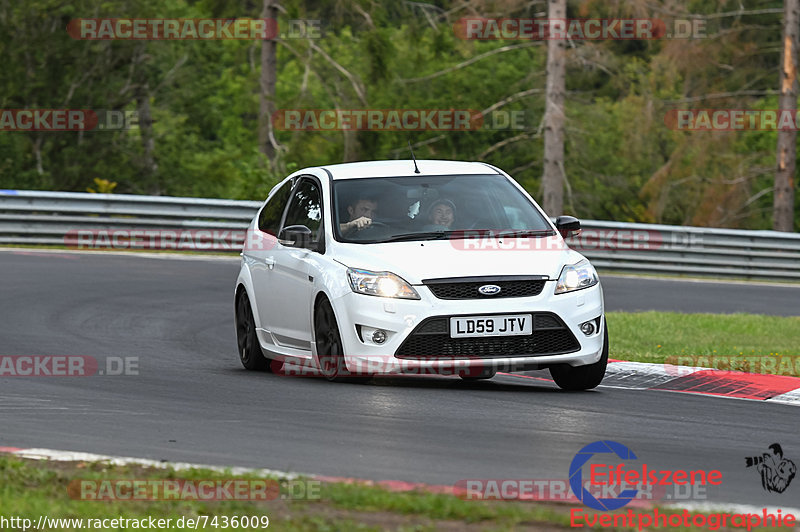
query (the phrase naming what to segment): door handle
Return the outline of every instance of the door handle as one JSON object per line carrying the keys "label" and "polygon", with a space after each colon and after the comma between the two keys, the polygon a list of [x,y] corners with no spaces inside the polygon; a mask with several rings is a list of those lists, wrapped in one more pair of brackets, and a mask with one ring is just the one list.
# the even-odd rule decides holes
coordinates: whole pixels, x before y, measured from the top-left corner
{"label": "door handle", "polygon": [[263,259],[266,265],[267,265],[269,269],[273,269],[274,265],[275,265],[275,261],[274,257],[267,257]]}

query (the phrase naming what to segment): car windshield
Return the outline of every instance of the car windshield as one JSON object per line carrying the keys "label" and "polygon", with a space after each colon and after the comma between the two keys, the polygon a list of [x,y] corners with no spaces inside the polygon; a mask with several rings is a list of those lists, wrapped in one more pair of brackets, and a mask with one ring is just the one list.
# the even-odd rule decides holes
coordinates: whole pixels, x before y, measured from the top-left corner
{"label": "car windshield", "polygon": [[333,186],[333,198],[336,238],[345,242],[366,243],[437,239],[470,231],[500,233],[515,236],[546,235],[553,234],[551,226],[525,195],[503,175],[488,175],[416,176],[406,177],[366,178],[335,180]]}

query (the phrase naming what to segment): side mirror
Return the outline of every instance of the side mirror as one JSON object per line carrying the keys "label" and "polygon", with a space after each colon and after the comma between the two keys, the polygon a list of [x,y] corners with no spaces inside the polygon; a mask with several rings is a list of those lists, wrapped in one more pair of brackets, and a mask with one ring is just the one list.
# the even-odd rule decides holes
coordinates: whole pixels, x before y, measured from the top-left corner
{"label": "side mirror", "polygon": [[315,246],[312,241],[312,231],[307,227],[303,225],[292,225],[284,228],[280,231],[279,238],[282,244],[296,248],[311,249]]}
{"label": "side mirror", "polygon": [[555,222],[556,228],[563,238],[566,238],[580,234],[581,230],[580,221],[572,216],[558,216]]}

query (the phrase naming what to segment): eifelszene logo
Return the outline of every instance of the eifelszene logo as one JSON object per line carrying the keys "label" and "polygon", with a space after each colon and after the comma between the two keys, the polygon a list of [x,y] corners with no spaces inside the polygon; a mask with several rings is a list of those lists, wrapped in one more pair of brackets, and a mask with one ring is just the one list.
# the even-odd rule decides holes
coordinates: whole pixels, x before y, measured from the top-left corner
{"label": "eifelszene logo", "polygon": [[718,470],[657,469],[645,462],[640,462],[640,467],[629,468],[625,463],[592,463],[589,467],[589,487],[609,488],[602,491],[602,497],[595,497],[587,487],[583,475],[583,466],[587,464],[597,455],[610,455],[599,459],[628,462],[639,460],[631,449],[620,443],[608,440],[594,442],[582,448],[575,456],[570,465],[569,472],[569,482],[574,496],[585,505],[596,510],[605,511],[616,510],[623,507],[636,497],[641,489],[648,489],[654,486],[671,486],[694,490],[711,486],[719,486],[722,482],[722,472]]}
{"label": "eifelszene logo", "polygon": [[607,441],[597,441],[585,446],[577,453],[570,465],[569,472],[570,486],[576,497],[588,507],[602,511],[616,510],[625,506],[637,495],[638,490],[634,489],[623,490],[616,498],[597,498],[584,487],[582,467],[597,453],[612,453],[622,460],[637,460],[637,456],[626,446],[617,442],[605,440]]}
{"label": "eifelszene logo", "polygon": [[761,477],[762,486],[765,491],[772,492],[783,493],[788,487],[795,476],[797,469],[794,462],[784,457],[781,445],[777,443],[774,443],[768,447],[771,451],[755,457],[745,457],[746,467],[751,467],[755,466]]}

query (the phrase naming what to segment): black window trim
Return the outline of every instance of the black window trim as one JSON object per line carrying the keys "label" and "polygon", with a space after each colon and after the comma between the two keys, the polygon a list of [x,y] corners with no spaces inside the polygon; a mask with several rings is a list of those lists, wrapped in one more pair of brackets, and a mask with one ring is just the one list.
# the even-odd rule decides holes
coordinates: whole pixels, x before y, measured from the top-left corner
{"label": "black window trim", "polygon": [[[308,179],[317,186],[319,192],[321,205],[320,210],[321,219],[318,233],[319,237],[318,244],[318,248],[309,250],[324,255],[326,251],[324,211],[324,196],[322,193],[322,187],[320,179],[316,176],[311,174],[301,174],[293,178],[294,182],[291,189],[289,199],[285,205],[279,226],[277,237],[284,228],[287,214],[297,189],[301,183]],[[278,244],[281,245],[280,240],[278,240]]]}
{"label": "black window trim", "polygon": [[[278,229],[277,233],[279,233],[289,204],[291,200],[296,182],[296,178],[292,178],[286,182],[282,182],[277,185],[275,189],[275,193],[268,195],[258,212],[256,218],[256,225],[255,229],[265,234],[269,234],[261,228],[260,221],[263,210],[265,209],[271,198],[278,194],[282,188],[288,185],[289,187],[289,198],[283,208],[278,225]],[[275,235],[270,235],[277,238],[277,234]]]}

